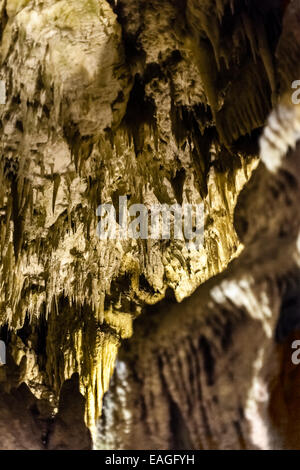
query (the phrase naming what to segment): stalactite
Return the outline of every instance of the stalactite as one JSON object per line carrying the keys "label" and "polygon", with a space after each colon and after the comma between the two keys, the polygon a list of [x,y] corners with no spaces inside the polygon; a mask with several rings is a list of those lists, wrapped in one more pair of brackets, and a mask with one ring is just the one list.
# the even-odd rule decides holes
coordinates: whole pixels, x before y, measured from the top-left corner
{"label": "stalactite", "polygon": [[[18,367],[26,354],[29,359],[22,378],[34,393],[43,393],[56,409],[62,384],[78,372],[81,393],[86,397],[86,422],[93,429],[101,411],[102,396],[107,390],[121,340],[132,335],[133,322],[147,305],[155,305],[171,290],[178,301],[182,301],[200,285],[226,270],[230,262],[241,255],[243,246],[234,226],[234,213],[238,199],[258,163],[258,152],[240,151],[239,145],[246,135],[254,142],[278,96],[277,81],[285,88],[287,71],[298,56],[298,43],[292,47],[291,57],[286,53],[295,37],[280,41],[276,20],[279,8],[270,8],[266,13],[254,4],[224,0],[187,0],[184,15],[175,1],[121,1],[115,14],[107,0],[19,1],[0,2],[2,25],[0,78],[5,81],[7,100],[0,108],[1,127],[0,198],[0,318],[12,335],[12,347]],[[96,207],[104,203],[117,205],[118,196],[128,196],[128,204],[141,203],[147,205],[202,203],[204,207],[204,243],[199,249],[189,250],[184,242],[175,240],[98,240]],[[211,343],[203,336],[202,343],[196,344],[188,338],[182,344],[182,356],[174,358],[166,351],[161,352],[161,365],[156,362],[148,366],[153,376],[144,378],[147,383],[146,406],[151,409],[155,388],[152,381],[162,381],[160,392],[167,387],[176,413],[186,418],[189,412],[183,405],[183,400],[192,390],[177,391],[181,367],[184,377],[189,371],[184,368],[191,349],[202,351]],[[278,140],[279,154],[272,162],[266,157],[272,125],[268,127],[261,142],[264,163],[269,170],[282,162],[283,155],[298,138],[298,114],[287,111],[292,130],[283,125],[285,137]],[[17,334],[28,320],[33,329],[30,341],[34,343],[43,319],[47,325],[42,351],[24,344]],[[199,410],[189,429],[193,441],[209,448],[209,438],[204,438],[205,430],[196,427],[203,410]],[[186,386],[194,387],[196,393],[207,393],[206,385],[181,381]],[[192,363],[203,380],[206,364]],[[154,416],[149,428],[160,425]],[[275,114],[268,121],[274,124]],[[269,27],[274,18],[274,29]]]}

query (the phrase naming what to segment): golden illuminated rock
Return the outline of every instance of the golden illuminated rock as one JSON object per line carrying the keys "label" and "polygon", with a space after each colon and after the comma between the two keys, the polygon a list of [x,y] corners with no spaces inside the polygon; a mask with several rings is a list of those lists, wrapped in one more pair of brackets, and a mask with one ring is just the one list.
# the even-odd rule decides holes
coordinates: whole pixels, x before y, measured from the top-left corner
{"label": "golden illuminated rock", "polygon": [[[240,2],[239,6],[232,0],[167,0],[110,0],[2,0],[0,4],[2,21],[0,54],[1,62],[0,79],[5,83],[6,103],[0,106],[1,135],[0,188],[0,321],[9,339],[8,351],[19,371],[5,386],[6,392],[25,382],[36,399],[45,401],[59,422],[63,415],[60,392],[77,384],[85,399],[85,421],[95,435],[97,419],[101,413],[103,395],[108,389],[120,344],[134,334],[134,320],[142,321],[144,312],[172,294],[181,307],[199,286],[205,286],[214,276],[225,275],[231,262],[247,256],[248,244],[261,235],[258,229],[263,203],[244,194],[260,172],[262,166],[275,175],[284,168],[289,147],[295,147],[299,136],[299,109],[290,105],[288,90],[290,76],[290,64],[299,60],[299,38],[295,30],[299,20],[299,10],[294,1],[284,12],[281,2]],[[152,206],[194,204],[202,207],[204,215],[203,244],[193,249],[188,248],[186,240],[134,238],[99,240],[97,209],[100,204],[112,204],[118,213],[119,199],[125,195],[130,204],[144,204],[148,209]],[[263,307],[261,321],[268,334],[277,323],[275,313],[269,323]],[[259,208],[258,221],[248,227],[248,207],[255,211]],[[193,445],[198,446],[196,421],[191,427]],[[252,287],[247,277],[245,290],[245,306]],[[233,288],[224,295],[229,304],[234,299]],[[54,448],[61,437],[58,430],[51,441]],[[295,166],[287,164],[286,172],[297,173]],[[155,328],[152,324],[150,335],[154,344]],[[291,58],[286,52],[293,42]],[[199,315],[206,309],[203,302]]]}

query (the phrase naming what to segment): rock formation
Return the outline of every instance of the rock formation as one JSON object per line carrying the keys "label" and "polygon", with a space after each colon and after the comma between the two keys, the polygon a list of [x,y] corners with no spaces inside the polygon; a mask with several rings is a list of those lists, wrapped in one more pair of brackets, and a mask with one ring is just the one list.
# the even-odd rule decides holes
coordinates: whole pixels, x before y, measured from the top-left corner
{"label": "rock formation", "polygon": [[[0,448],[44,449],[89,448],[211,449],[300,448],[297,387],[300,372],[291,360],[291,344],[300,329],[299,294],[300,164],[300,111],[292,84],[300,78],[300,5],[298,0],[164,0],[1,0],[0,80],[5,84],[5,102],[0,105],[1,135],[0,184],[0,337],[7,345],[7,364],[0,367]],[[144,207],[191,204],[202,206],[204,217],[203,244],[191,248],[185,239],[121,238],[99,239],[99,205],[111,204],[118,214],[121,196]]]}

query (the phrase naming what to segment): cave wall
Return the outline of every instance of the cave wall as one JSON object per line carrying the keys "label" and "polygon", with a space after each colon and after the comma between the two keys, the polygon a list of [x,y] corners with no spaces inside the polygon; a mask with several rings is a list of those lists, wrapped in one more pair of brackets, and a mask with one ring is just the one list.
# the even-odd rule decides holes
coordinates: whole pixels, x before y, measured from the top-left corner
{"label": "cave wall", "polygon": [[287,160],[283,159],[276,173],[271,173],[264,162],[264,158],[240,197],[235,216],[236,226],[241,240],[247,243],[243,252],[225,271],[199,287],[193,295],[179,304],[170,298],[153,307],[147,307],[145,314],[135,322],[135,334],[121,348],[109,393],[105,395],[103,412],[98,428],[97,449],[204,449],[208,450],[233,449],[300,449],[298,409],[299,369],[292,361],[292,342],[299,337],[300,318],[299,313],[299,205],[299,164],[300,144]]}
{"label": "cave wall", "polygon": [[[48,402],[47,424],[59,409],[63,384],[78,372],[78,385],[86,420],[99,447],[112,445],[130,448],[140,434],[140,447],[148,440],[155,448],[183,446],[198,448],[254,446],[249,422],[235,414],[245,412],[246,400],[257,380],[267,382],[267,358],[276,347],[272,337],[278,319],[282,294],[278,280],[287,276],[298,253],[288,236],[295,239],[298,228],[297,210],[298,186],[297,152],[286,164],[284,157],[299,138],[298,107],[290,105],[290,85],[300,74],[297,69],[300,54],[298,2],[225,0],[109,1],[1,0],[1,78],[6,83],[6,103],[0,106],[1,129],[0,242],[0,305],[1,337],[7,342],[8,352],[19,371],[13,382],[4,377],[5,394],[26,384],[35,400]],[[159,204],[202,204],[204,211],[204,243],[199,250],[188,250],[184,240],[98,240],[96,211],[99,204],[110,203],[117,208],[119,196],[130,196],[130,203]],[[103,393],[108,389],[119,347],[124,343],[120,352],[121,376],[118,365],[109,397],[121,418],[112,426],[120,431],[117,435],[101,420],[97,438],[96,421],[101,412]],[[131,407],[113,394],[119,386],[129,400],[149,401],[139,405],[132,426],[123,423]],[[184,382],[198,395],[192,417],[188,388],[181,391],[182,373],[191,378]],[[170,373],[168,361],[179,349],[183,370],[175,363],[178,376]],[[209,300],[210,281],[224,293],[221,301]],[[226,389],[230,395],[233,378],[240,384],[235,397],[227,403]],[[214,423],[208,418],[224,407],[224,422]],[[256,336],[257,345],[247,349],[243,343],[247,335]],[[54,438],[41,446],[78,446],[72,438],[68,444],[58,444]],[[215,364],[214,379],[207,377],[207,361]],[[245,353],[244,363],[232,363],[232,356]],[[143,413],[154,415],[142,427]],[[142,397],[136,383],[137,376],[146,394]],[[229,292],[222,284],[227,280],[234,288]],[[150,381],[147,372],[150,363],[154,374]],[[124,439],[122,425],[131,429]],[[193,312],[180,319],[184,308]],[[186,364],[191,353],[196,364]],[[184,429],[178,437],[173,426]],[[11,440],[11,447],[23,445]],[[211,403],[213,395],[219,402]]]}

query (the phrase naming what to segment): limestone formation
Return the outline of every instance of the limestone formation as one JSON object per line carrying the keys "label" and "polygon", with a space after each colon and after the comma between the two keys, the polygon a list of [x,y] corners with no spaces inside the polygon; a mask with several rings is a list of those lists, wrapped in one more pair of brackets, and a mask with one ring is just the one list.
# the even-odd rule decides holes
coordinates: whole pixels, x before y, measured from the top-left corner
{"label": "limestone formation", "polygon": [[[250,448],[300,448],[296,423],[290,418],[297,407],[297,368],[291,363],[289,340],[297,338],[298,319],[299,251],[300,123],[299,105],[292,102],[292,83],[300,79],[300,6],[298,0],[163,0],[1,0],[0,79],[5,86],[5,103],[0,105],[1,156],[0,161],[0,338],[7,344],[7,364],[0,367],[0,448],[92,448],[115,448],[197,449]],[[193,204],[204,208],[203,245],[189,249],[185,239],[98,239],[99,205],[111,204],[118,213],[122,195],[132,204],[156,205]],[[4,435],[6,421],[13,423],[9,432]]]}

